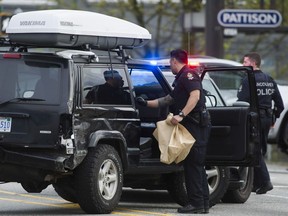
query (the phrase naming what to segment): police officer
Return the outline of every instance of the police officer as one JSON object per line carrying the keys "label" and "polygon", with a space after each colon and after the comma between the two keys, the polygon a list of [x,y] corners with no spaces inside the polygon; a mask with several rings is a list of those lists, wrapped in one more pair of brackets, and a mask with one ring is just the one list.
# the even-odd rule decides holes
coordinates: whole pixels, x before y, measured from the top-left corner
{"label": "police officer", "polygon": [[[261,56],[257,53],[254,52],[244,55],[243,60],[243,66],[252,66],[255,76],[257,92],[259,104],[261,131],[260,135],[261,137],[261,148],[260,165],[254,168],[254,183],[253,192],[256,192],[256,194],[264,194],[273,189],[273,186],[270,180],[270,176],[265,162],[263,157],[264,157],[267,151],[267,141],[270,127],[274,124],[274,115],[277,119],[284,108],[283,102],[279,91],[277,85],[273,79],[268,75],[264,73],[260,70],[261,60]],[[238,91],[238,100],[243,101],[249,102],[249,87],[247,78],[244,78],[241,86]],[[274,101],[274,107],[272,110],[272,101]]]}
{"label": "police officer", "polygon": [[172,124],[176,125],[180,122],[189,131],[196,140],[188,155],[183,162],[184,168],[186,186],[188,198],[188,204],[178,209],[178,213],[187,213],[191,214],[196,213],[209,213],[209,192],[206,173],[204,165],[206,154],[206,147],[210,132],[211,127],[209,114],[205,107],[205,98],[202,87],[201,79],[195,70],[190,69],[188,65],[188,56],[186,51],[181,49],[171,51],[170,56],[170,65],[172,73],[176,75],[174,83],[174,89],[170,94],[162,98],[146,101],[142,98],[136,98],[136,101],[141,105],[155,108],[174,104],[175,108],[174,115],[171,121]]}

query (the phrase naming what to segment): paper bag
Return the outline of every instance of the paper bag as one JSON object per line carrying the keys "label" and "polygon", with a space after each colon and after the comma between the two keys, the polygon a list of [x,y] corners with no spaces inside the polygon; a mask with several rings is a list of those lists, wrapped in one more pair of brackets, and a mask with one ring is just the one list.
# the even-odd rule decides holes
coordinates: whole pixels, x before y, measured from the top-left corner
{"label": "paper bag", "polygon": [[196,142],[194,138],[183,125],[177,124],[176,126],[171,124],[171,120],[174,114],[170,113],[167,117],[166,120],[160,121],[156,123],[157,127],[153,133],[154,136],[158,142],[160,151],[161,152],[160,157],[160,161],[167,164],[171,164],[173,162],[178,163],[185,159],[194,143]]}

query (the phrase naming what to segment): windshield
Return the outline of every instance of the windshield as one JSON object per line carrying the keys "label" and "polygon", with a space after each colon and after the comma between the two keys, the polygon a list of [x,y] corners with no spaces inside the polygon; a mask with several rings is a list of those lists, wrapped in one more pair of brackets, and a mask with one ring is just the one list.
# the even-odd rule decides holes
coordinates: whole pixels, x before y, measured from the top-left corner
{"label": "windshield", "polygon": [[[59,102],[60,73],[61,69],[60,65],[35,61],[24,61],[20,59],[5,59],[1,61],[0,76],[1,74],[0,84],[0,88],[1,92],[0,97],[0,103],[9,101],[14,102],[20,102],[43,103],[54,104]],[[30,100],[11,100],[15,98],[21,98],[32,99]]]}

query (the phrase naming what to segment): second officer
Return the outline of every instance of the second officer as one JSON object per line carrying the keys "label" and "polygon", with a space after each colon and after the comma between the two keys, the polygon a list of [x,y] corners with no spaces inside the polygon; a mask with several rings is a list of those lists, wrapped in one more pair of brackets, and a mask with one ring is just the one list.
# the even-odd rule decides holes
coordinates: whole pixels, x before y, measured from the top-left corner
{"label": "second officer", "polygon": [[[264,194],[273,189],[273,186],[271,182],[269,173],[265,162],[263,157],[266,155],[267,149],[267,141],[270,127],[274,124],[274,117],[278,118],[283,110],[284,108],[283,102],[279,91],[276,83],[273,78],[268,75],[264,73],[260,70],[261,61],[261,57],[258,53],[252,52],[244,55],[243,60],[243,66],[252,66],[255,76],[257,92],[259,104],[261,130],[260,134],[261,138],[261,148],[260,163],[258,167],[254,167],[254,181],[253,192],[256,192],[256,194]],[[244,78],[241,86],[238,91],[238,100],[243,101],[249,102],[249,90],[248,79]],[[275,103],[272,109],[272,101]]]}

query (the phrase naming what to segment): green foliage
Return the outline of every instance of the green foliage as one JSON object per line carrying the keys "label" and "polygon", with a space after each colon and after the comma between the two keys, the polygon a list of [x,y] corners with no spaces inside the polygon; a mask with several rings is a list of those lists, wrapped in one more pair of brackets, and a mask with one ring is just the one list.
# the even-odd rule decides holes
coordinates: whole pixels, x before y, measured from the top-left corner
{"label": "green foliage", "polygon": [[[109,3],[105,1],[101,1],[93,4],[90,6],[97,12],[105,13],[105,14],[114,16],[134,22],[141,26],[146,28],[153,33],[152,37],[152,41],[144,47],[145,53],[141,56],[152,56],[156,57],[160,55],[160,51],[164,51],[168,43],[172,43],[173,38],[177,37],[177,34],[181,33],[177,27],[179,24],[179,14],[182,14],[182,4],[177,3],[171,0],[160,0],[157,2],[148,3],[144,4],[143,1],[133,0],[119,0],[114,3]],[[195,1],[189,0],[185,0],[186,3],[191,2],[200,2],[199,0]]]}
{"label": "green foliage", "polygon": [[56,3],[57,1],[59,8],[64,9],[79,9],[78,6],[78,0],[68,0],[70,1],[64,0],[55,0]]}
{"label": "green foliage", "polygon": [[202,0],[181,0],[182,5],[184,13],[185,12],[189,12],[193,11],[197,12],[201,10],[203,6],[202,4]]}

